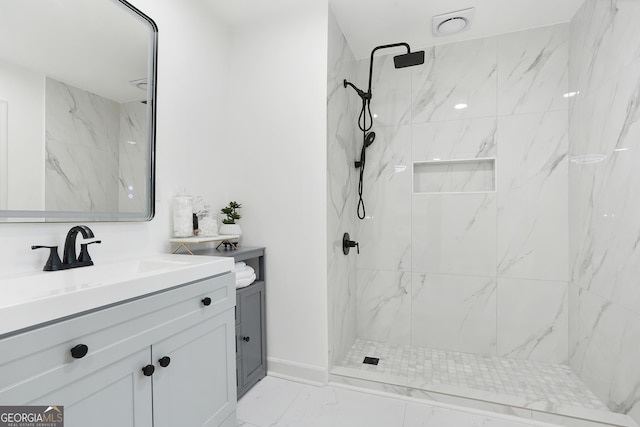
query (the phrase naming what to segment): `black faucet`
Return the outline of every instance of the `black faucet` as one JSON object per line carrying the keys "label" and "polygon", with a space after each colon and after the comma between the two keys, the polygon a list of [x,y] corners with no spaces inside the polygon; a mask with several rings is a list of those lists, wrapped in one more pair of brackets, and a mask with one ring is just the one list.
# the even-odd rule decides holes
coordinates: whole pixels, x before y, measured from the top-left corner
{"label": "black faucet", "polygon": [[101,243],[100,239],[80,244],[81,248],[80,255],[76,257],[76,242],[77,234],[81,232],[83,239],[89,239],[94,238],[94,234],[90,228],[83,225],[72,227],[67,234],[65,241],[65,245],[63,253],[63,258],[61,262],[57,250],[58,246],[32,246],[32,249],[45,248],[50,249],[50,255],[43,269],[45,271],[53,271],[93,265],[91,258],[88,251],[88,244]]}

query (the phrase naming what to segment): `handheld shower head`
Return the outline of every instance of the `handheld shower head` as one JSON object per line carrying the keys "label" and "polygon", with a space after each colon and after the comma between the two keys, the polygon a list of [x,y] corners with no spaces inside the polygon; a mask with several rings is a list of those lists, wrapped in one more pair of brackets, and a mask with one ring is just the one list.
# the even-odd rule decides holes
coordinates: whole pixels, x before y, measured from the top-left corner
{"label": "handheld shower head", "polygon": [[405,54],[394,56],[394,64],[396,69],[402,68],[424,64],[425,56],[425,51],[419,51],[417,52],[410,52]]}
{"label": "handheld shower head", "polygon": [[366,148],[370,146],[374,141],[376,137],[376,136],[375,132],[371,131],[366,134],[364,141],[364,148]]}

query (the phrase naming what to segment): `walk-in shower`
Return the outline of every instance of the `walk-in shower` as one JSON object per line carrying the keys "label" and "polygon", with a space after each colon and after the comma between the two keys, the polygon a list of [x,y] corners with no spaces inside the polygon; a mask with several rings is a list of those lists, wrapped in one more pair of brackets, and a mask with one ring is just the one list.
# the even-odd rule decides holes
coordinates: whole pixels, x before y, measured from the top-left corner
{"label": "walk-in shower", "polygon": [[[636,427],[640,417],[640,320],[639,264],[640,204],[633,202],[640,193],[640,150],[633,149],[640,136],[640,119],[632,107],[638,105],[640,30],[640,2],[585,0],[571,22],[423,48],[425,65],[397,70],[392,50],[377,53],[373,61],[355,58],[337,23],[330,18],[328,101],[328,280],[330,381],[574,426],[606,425]],[[361,222],[355,201],[360,177],[352,162],[367,145],[362,197],[366,202],[366,220]],[[359,245],[359,252],[342,253],[344,231]],[[372,89],[344,89],[344,83],[363,81],[370,75]],[[587,154],[599,158],[597,163],[579,162]],[[375,129],[375,142],[366,135]]]}
{"label": "walk-in shower", "polygon": [[372,86],[372,81],[375,53],[380,50],[401,47],[406,47],[407,53],[394,56],[394,65],[396,69],[409,67],[424,64],[425,51],[411,52],[409,44],[403,42],[377,46],[373,49],[370,56],[368,84],[366,92],[360,89],[345,78],[343,84],[344,88],[352,87],[361,99],[362,105],[358,119],[358,126],[362,134],[363,142],[359,159],[355,161],[355,166],[359,171],[358,195],[357,214],[359,219],[365,219],[366,215],[366,211],[363,198],[364,186],[364,175],[366,159],[366,149],[375,141],[376,135],[371,129],[373,125],[373,116],[371,112]]}

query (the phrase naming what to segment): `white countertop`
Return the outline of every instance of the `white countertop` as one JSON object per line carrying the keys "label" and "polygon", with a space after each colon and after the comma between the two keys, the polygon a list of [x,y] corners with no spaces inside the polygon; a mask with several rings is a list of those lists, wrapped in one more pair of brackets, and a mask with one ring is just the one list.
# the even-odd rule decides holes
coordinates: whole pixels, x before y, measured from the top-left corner
{"label": "white countertop", "polygon": [[97,265],[52,272],[40,271],[0,278],[0,336],[26,328],[83,312],[156,292],[189,282],[231,271],[234,267],[233,258],[202,256],[161,254],[124,261],[100,264],[97,260]]}

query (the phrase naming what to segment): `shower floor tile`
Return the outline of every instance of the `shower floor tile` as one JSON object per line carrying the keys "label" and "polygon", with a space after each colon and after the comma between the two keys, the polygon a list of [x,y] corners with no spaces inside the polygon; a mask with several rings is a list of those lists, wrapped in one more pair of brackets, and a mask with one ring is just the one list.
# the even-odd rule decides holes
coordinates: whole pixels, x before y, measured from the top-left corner
{"label": "shower floor tile", "polygon": [[[530,402],[546,402],[551,406],[566,406],[607,411],[606,407],[585,385],[569,366],[542,362],[505,358],[406,346],[400,347],[373,341],[357,339],[340,366],[383,375],[395,378],[404,378],[408,385],[424,389],[441,386],[451,386],[525,399]],[[380,358],[378,365],[363,364],[364,357]]]}

